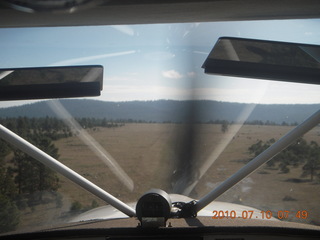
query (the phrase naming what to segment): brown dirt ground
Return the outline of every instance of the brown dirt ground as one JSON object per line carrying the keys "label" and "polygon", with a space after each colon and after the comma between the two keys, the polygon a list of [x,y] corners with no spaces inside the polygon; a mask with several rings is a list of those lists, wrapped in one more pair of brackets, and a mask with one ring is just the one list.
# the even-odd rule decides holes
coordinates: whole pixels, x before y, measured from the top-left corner
{"label": "brown dirt ground", "polygon": [[[177,155],[176,150],[179,145],[179,136],[183,136],[183,125],[167,124],[128,124],[118,128],[99,128],[88,131],[116,160],[134,182],[134,191],[129,191],[97,156],[76,136],[59,140],[55,144],[59,149],[60,161],[76,171],[113,195],[126,202],[135,201],[146,191],[152,188],[160,188],[169,192],[171,188],[170,177],[175,168],[174,160]],[[287,174],[281,174],[278,170],[268,169],[262,167],[217,199],[221,201],[234,202],[255,207],[262,210],[271,210],[275,216],[279,210],[291,211],[288,220],[308,223],[319,224],[320,208],[318,204],[320,200],[319,188],[320,184],[312,183],[307,181],[297,182],[289,180],[300,178],[301,168],[293,169]],[[250,158],[246,149],[260,139],[264,141],[274,138],[278,139],[294,127],[284,126],[255,126],[245,125],[236,133],[227,147],[198,183],[191,195],[196,198],[203,196],[219,183],[244,166],[242,160]],[[95,198],[102,206],[104,203],[61,176],[60,178],[62,186],[59,190],[63,196],[63,208],[57,209],[51,205],[39,207],[35,210],[45,210],[47,214],[47,222],[49,214],[54,219],[66,214],[72,202],[76,200],[85,205],[90,205]],[[197,125],[196,150],[195,158],[199,167],[209,157],[221,139],[226,137],[221,131],[221,125]],[[39,216],[35,218],[32,212],[26,211],[22,218],[23,222],[20,227],[27,227],[30,223],[32,218],[36,219],[37,224],[42,223],[44,216]],[[312,140],[317,141],[320,145],[320,131],[318,127],[306,134],[305,138],[308,142]],[[306,220],[297,219],[294,214],[299,210],[306,210],[310,213]],[[291,200],[285,202],[283,198]]]}

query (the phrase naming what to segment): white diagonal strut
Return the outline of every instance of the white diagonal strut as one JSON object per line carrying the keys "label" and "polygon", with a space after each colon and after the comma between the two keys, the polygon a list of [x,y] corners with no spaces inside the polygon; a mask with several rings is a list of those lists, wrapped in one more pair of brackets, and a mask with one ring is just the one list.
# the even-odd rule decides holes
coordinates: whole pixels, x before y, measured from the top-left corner
{"label": "white diagonal strut", "polygon": [[263,152],[256,157],[234,174],[206,195],[199,200],[195,205],[196,211],[199,212],[203,208],[209,204],[214,200],[232,187],[254,171],[258,168],[263,164],[275,156],[292,143],[293,141],[302,136],[318,124],[320,123],[320,110],[319,110],[311,116],[302,123],[293,129]]}
{"label": "white diagonal strut", "polygon": [[22,151],[45,165],[50,168],[56,171],[67,178],[75,183],[93,194],[111,205],[130,217],[136,216],[135,210],[115,197],[110,194],[77,173],[60,162],[47,154],[38,148],[19,136],[14,133],[0,124],[0,138],[10,143]]}

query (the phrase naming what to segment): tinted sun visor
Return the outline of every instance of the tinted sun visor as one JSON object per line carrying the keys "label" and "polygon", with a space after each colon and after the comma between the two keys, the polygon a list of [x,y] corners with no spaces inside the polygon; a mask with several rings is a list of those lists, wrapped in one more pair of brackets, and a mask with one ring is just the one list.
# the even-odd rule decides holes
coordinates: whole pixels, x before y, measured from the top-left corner
{"label": "tinted sun visor", "polygon": [[205,69],[205,73],[216,74],[239,77],[263,79],[305,83],[316,84],[320,84],[320,46],[314,45],[280,42],[235,38],[223,37],[218,40],[202,67]]}
{"label": "tinted sun visor", "polygon": [[80,97],[99,96],[102,89],[103,73],[103,67],[95,65],[93,66],[84,66],[52,67],[30,68],[0,69],[0,100],[14,100],[37,99],[60,98]]}

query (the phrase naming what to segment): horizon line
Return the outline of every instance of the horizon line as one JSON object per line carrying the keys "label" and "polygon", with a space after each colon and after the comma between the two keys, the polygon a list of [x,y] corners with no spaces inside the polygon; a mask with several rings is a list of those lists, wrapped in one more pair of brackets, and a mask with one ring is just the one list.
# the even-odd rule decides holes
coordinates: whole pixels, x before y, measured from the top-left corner
{"label": "horizon line", "polygon": [[[208,101],[222,103],[238,104],[255,105],[320,105],[320,103],[249,103],[245,102],[227,101],[218,100],[210,99],[145,99],[125,100],[121,100],[117,101],[107,100],[96,99],[82,98],[83,99],[75,98],[66,98],[64,99],[59,99],[57,100],[64,101],[84,101],[82,100],[89,101],[93,101],[111,103],[118,103],[139,102],[146,102],[167,101],[185,102],[190,101]],[[39,100],[29,100],[23,101],[25,100],[12,101],[10,105],[10,101],[5,101],[5,103],[8,103],[8,106],[1,106],[3,102],[0,103],[0,109],[5,109],[18,107],[22,107],[42,102],[46,102],[51,101],[57,99],[43,99]],[[21,101],[21,103],[17,103],[18,101],[20,102]]]}

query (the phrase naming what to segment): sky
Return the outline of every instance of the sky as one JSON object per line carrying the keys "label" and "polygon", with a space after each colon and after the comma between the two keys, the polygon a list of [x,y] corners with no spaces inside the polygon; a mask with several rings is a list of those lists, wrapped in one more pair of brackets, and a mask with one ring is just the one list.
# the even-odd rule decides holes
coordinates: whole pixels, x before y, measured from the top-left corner
{"label": "sky", "polygon": [[[277,82],[209,75],[205,74],[202,65],[219,37],[227,36],[315,44],[320,44],[320,20],[315,18],[310,20],[252,21],[230,22],[168,24],[130,25],[84,27],[9,29],[0,29],[0,41],[1,53],[0,64],[1,68],[80,65],[97,64],[104,66],[104,84],[102,94],[98,99],[108,101],[152,100],[163,99],[207,99],[232,102],[257,103],[320,103],[320,86]],[[25,101],[1,102],[0,107],[6,107],[26,103]]]}

